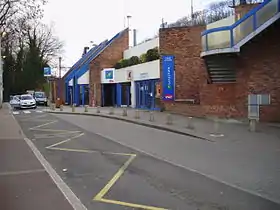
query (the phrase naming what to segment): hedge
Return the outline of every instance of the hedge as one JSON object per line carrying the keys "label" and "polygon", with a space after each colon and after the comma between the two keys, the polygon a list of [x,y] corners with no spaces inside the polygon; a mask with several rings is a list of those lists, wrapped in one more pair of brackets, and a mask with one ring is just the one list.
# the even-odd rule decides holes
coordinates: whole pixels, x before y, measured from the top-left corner
{"label": "hedge", "polygon": [[128,59],[123,59],[116,63],[114,67],[115,69],[119,69],[135,65],[139,65],[137,64],[148,62],[159,59],[160,57],[158,48],[156,47],[157,48],[150,49],[145,53],[140,56],[141,57],[135,56],[133,56]]}

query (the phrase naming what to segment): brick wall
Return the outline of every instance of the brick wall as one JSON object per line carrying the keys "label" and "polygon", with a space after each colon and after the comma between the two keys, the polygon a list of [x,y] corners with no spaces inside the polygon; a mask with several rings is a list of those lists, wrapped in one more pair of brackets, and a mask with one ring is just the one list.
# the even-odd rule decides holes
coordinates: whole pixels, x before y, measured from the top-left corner
{"label": "brick wall", "polygon": [[176,99],[195,99],[195,104],[191,105],[181,101],[176,101],[172,103],[165,102],[164,104],[167,110],[183,113],[194,116],[208,116],[210,115],[229,118],[247,118],[248,114],[247,98],[249,93],[262,94],[260,93],[271,94],[271,105],[263,106],[260,107],[260,117],[262,121],[280,121],[280,44],[277,37],[280,37],[280,22],[272,26],[251,41],[243,46],[237,60],[237,70],[236,68],[237,80],[235,84],[207,84],[207,71],[203,60],[200,56],[201,48],[200,32],[205,29],[202,27],[176,28],[160,29],[160,50],[162,54],[170,54],[175,55],[176,87]]}
{"label": "brick wall", "polygon": [[206,28],[201,26],[195,27],[173,28],[160,29],[160,54],[170,54],[175,56],[176,82],[175,93],[176,91],[176,99],[182,100],[189,99],[194,99],[199,104],[199,87],[200,81],[207,81],[206,69],[204,65],[204,61],[200,58],[201,48],[201,38],[200,34]]}
{"label": "brick wall", "polygon": [[280,52],[280,44],[279,40],[280,34],[280,21],[279,21],[256,37],[249,43],[248,43],[241,49],[241,53],[239,58],[237,62],[238,64],[238,78],[237,83],[241,84],[238,93],[239,98],[243,99],[243,101],[247,100],[247,93],[258,94],[270,94],[271,98],[271,105],[262,106],[260,110],[260,114],[261,120],[266,121],[280,121]]}
{"label": "brick wall", "polygon": [[[95,98],[95,101],[96,105],[100,106],[101,104],[101,85],[100,81],[101,77],[101,71],[105,68],[110,68],[114,66],[119,60],[123,58],[123,51],[129,48],[129,37],[128,30],[126,30],[119,38],[115,39],[113,43],[108,47],[95,59],[90,63],[90,106],[93,106],[92,102]],[[96,90],[95,92],[94,94],[94,90]]]}

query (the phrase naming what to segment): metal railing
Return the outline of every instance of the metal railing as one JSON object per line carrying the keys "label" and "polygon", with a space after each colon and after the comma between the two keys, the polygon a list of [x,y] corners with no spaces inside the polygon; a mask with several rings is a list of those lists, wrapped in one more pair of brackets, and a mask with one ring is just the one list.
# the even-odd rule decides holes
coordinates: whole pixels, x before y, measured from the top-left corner
{"label": "metal railing", "polygon": [[233,24],[229,26],[220,27],[206,30],[202,33],[202,46],[203,52],[213,50],[220,49],[231,48],[237,44],[242,40],[276,15],[280,12],[280,0],[267,0],[250,11],[245,15]]}

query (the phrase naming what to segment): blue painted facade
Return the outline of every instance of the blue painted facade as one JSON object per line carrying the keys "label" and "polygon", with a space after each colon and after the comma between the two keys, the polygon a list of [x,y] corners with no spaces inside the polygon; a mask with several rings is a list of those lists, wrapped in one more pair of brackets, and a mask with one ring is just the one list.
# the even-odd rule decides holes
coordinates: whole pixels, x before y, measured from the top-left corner
{"label": "blue painted facade", "polygon": [[[231,26],[227,26],[209,29],[202,32],[202,38],[205,39],[206,45],[204,51],[208,51],[209,50],[208,45],[208,35],[216,32],[227,31],[229,31],[230,37],[230,47],[233,48],[237,43],[234,42],[234,30],[239,26],[250,18],[254,19],[253,20],[252,22],[254,31],[258,29],[261,25],[259,24],[257,24],[257,12],[261,10],[267,5],[273,1],[276,1],[274,0],[265,0],[263,3],[257,6],[233,24]],[[275,0],[278,1],[278,14],[280,11],[280,0]]]}
{"label": "blue painted facade", "polygon": [[156,110],[160,110],[160,109],[156,104],[156,85],[159,81],[159,79],[149,79],[151,80],[147,80],[135,81],[136,100],[136,107],[137,109]]}
{"label": "blue painted facade", "polygon": [[[91,61],[95,59],[101,53],[111,44],[127,30],[128,29],[125,29],[117,34],[111,39],[109,41],[107,40],[99,44],[98,46],[94,47],[90,50],[80,59],[73,65],[69,71],[69,73],[62,78],[64,78],[65,92],[65,103],[70,104],[76,104],[77,106],[81,105],[85,105],[86,101],[85,98],[89,96],[86,95],[85,89],[89,87],[89,85],[79,85],[78,83],[78,79],[89,70],[90,65],[89,67]],[[70,82],[73,78],[73,87],[69,87],[69,80]]]}

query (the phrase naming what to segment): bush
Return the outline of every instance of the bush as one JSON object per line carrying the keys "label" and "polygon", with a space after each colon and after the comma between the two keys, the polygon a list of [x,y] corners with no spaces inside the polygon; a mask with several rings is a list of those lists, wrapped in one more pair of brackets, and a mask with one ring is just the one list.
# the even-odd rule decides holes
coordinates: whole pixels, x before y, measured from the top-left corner
{"label": "bush", "polygon": [[125,68],[126,67],[136,65],[138,64],[147,62],[156,60],[160,58],[159,51],[157,47],[152,49],[151,49],[147,51],[148,52],[143,54],[139,57],[137,56],[133,56],[128,59],[123,59],[116,63],[114,67],[115,67],[115,69]]}
{"label": "bush", "polygon": [[159,55],[158,48],[153,48],[155,49],[149,49],[146,54],[146,62],[147,62],[159,59]]}
{"label": "bush", "polygon": [[122,68],[121,63],[120,61],[116,63],[114,67],[116,69],[118,69]]}
{"label": "bush", "polygon": [[128,66],[136,65],[140,63],[140,60],[138,56],[132,56],[129,60],[128,64],[130,65]]}
{"label": "bush", "polygon": [[121,67],[122,68],[124,68],[129,66],[129,60],[127,59],[123,59],[120,61]]}
{"label": "bush", "polygon": [[140,57],[140,63],[145,63],[146,61],[146,54],[142,54]]}

